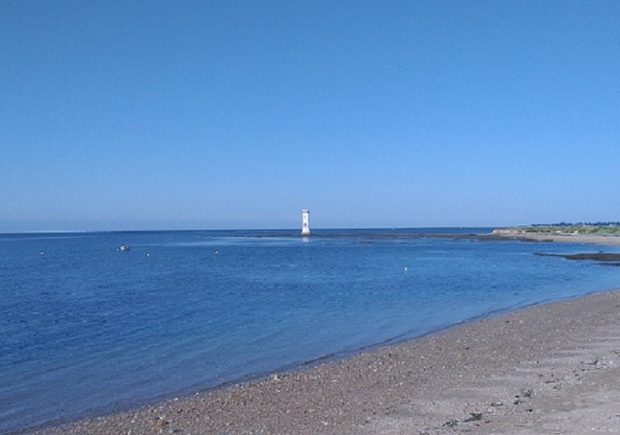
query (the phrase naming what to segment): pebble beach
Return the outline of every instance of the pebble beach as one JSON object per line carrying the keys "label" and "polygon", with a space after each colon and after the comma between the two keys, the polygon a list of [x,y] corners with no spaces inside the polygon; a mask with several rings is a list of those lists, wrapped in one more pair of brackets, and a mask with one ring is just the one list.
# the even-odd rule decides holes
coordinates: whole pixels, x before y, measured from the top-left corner
{"label": "pebble beach", "polygon": [[589,295],[583,298],[537,306],[461,325],[418,339],[369,351],[347,359],[332,361],[288,373],[274,374],[259,380],[163,401],[159,404],[32,431],[43,434],[252,433],[400,433],[404,434],[485,433],[608,433],[620,430],[620,414],[617,408],[620,396],[620,291]]}

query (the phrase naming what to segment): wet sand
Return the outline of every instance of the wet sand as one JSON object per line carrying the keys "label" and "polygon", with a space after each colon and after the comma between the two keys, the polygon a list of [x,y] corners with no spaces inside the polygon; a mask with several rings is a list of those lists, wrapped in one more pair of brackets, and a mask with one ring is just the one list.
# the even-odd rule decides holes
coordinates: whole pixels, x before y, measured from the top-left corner
{"label": "wet sand", "polygon": [[620,433],[620,291],[594,295],[574,300],[538,306],[454,327],[430,336],[364,353],[350,358],[290,373],[275,375],[261,380],[165,401],[155,405],[81,421],[67,425],[42,429],[41,433],[137,434],[158,433],[359,433],[436,434],[469,432],[474,433]]}

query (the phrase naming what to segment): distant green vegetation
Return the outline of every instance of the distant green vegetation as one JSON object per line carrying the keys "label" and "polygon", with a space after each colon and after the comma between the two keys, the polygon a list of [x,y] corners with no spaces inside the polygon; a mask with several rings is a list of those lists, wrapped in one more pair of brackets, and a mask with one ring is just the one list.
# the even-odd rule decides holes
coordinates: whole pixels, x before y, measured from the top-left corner
{"label": "distant green vegetation", "polygon": [[602,223],[569,223],[547,224],[539,224],[517,227],[516,230],[528,233],[542,233],[565,234],[579,234],[602,235],[620,235],[620,222],[604,222]]}

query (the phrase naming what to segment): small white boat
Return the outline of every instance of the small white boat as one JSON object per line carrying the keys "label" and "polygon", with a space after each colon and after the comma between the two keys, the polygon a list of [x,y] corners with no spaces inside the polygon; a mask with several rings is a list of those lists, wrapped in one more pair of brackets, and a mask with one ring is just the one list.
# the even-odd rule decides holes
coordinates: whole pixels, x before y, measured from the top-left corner
{"label": "small white boat", "polygon": [[119,247],[119,251],[124,252],[130,251],[131,247],[128,245],[124,244]]}

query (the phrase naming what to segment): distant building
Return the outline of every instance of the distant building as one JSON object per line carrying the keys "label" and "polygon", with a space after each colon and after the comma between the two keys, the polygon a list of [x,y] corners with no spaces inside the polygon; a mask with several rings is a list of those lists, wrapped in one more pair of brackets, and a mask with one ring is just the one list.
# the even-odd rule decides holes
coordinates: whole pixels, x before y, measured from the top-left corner
{"label": "distant building", "polygon": [[303,209],[302,212],[302,226],[301,235],[306,236],[310,235],[311,234],[309,226],[309,210],[307,209]]}

